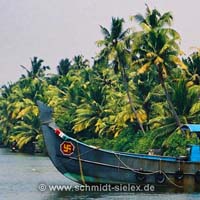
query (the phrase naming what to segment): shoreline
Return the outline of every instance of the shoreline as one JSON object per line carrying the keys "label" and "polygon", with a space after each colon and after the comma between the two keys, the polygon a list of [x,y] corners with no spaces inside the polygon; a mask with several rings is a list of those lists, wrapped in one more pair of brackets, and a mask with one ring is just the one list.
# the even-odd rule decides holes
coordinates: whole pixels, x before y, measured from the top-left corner
{"label": "shoreline", "polygon": [[2,144],[0,144],[0,148],[6,148],[6,146]]}
{"label": "shoreline", "polygon": [[23,154],[33,156],[48,157],[48,155],[45,155],[47,154],[37,152],[33,153],[22,152],[16,151],[16,152],[11,150],[10,148],[4,145],[0,145],[0,149],[4,149],[9,152],[13,154],[19,155],[17,154]]}

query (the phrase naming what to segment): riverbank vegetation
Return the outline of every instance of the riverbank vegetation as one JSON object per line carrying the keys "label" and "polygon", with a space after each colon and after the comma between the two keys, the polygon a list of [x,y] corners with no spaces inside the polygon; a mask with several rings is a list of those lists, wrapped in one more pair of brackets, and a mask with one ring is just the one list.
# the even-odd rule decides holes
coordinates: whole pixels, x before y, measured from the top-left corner
{"label": "riverbank vegetation", "polygon": [[[24,73],[17,82],[2,86],[0,98],[0,137],[5,145],[14,145],[21,151],[34,151],[35,143],[38,151],[45,150],[41,132],[36,101],[40,100],[54,108],[54,118],[63,131],[69,135],[90,144],[113,150],[142,153],[147,153],[149,149],[162,149],[163,154],[175,156],[186,154],[186,146],[190,143],[198,143],[196,136],[181,132],[180,127],[182,123],[200,123],[200,53],[198,49],[190,55],[185,55],[180,48],[181,37],[177,31],[172,28],[173,17],[170,12],[162,13],[155,9],[151,10],[147,5],[145,15],[138,14],[130,17],[133,27],[123,30],[125,22],[123,18],[112,18],[110,28],[100,27],[102,38],[96,43],[100,51],[94,56],[92,61],[85,59],[83,55],[77,55],[71,59],[67,58],[61,59],[57,67],[57,74],[49,75],[50,66],[45,66],[43,60],[36,57],[32,58],[31,67],[19,66],[24,69]],[[140,25],[139,31],[133,28],[135,23]]]}

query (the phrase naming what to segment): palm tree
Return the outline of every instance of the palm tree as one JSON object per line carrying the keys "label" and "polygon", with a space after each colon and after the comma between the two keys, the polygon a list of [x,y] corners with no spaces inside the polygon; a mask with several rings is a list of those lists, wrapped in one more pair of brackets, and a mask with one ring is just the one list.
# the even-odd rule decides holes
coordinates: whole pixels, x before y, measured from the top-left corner
{"label": "palm tree", "polygon": [[12,142],[12,141],[16,141],[18,146],[19,150],[22,150],[29,142],[34,141],[35,141],[37,136],[41,134],[40,125],[38,115],[38,109],[36,105],[29,99],[24,99],[22,103],[21,107],[16,107],[14,111],[13,110],[13,115],[15,112],[15,115],[13,116],[16,120],[16,122],[13,127],[9,134],[10,134],[9,140]]}
{"label": "palm tree", "polygon": [[[74,91],[75,87],[80,87],[84,88],[83,92],[80,98],[80,104],[73,100],[73,104],[76,103],[75,115],[73,129],[75,133],[83,134],[84,137],[90,136],[95,137],[94,133],[98,133],[99,136],[105,135],[109,137],[118,136],[121,131],[129,125],[129,122],[134,123],[135,119],[135,116],[130,107],[130,105],[127,101],[127,96],[125,92],[121,92],[121,85],[114,85],[114,75],[110,80],[113,85],[110,85],[110,82],[97,76],[96,74],[91,74],[89,81],[85,83],[79,79],[76,85],[72,87]],[[138,110],[138,115],[140,119],[144,120],[145,114],[142,110]],[[106,73],[108,76],[108,69],[106,69]],[[110,69],[111,74],[114,73]]]}
{"label": "palm tree", "polygon": [[41,99],[39,100],[44,100],[44,93],[45,81],[41,82],[41,80],[37,78],[32,78],[28,77],[26,78],[22,78],[18,81],[8,87],[2,88],[1,104],[2,108],[0,113],[1,115],[0,124],[1,130],[0,130],[3,134],[3,139],[5,143],[11,142],[13,141],[17,142],[18,149],[24,149],[30,141],[36,140],[37,136],[41,134],[38,116],[38,109],[36,105],[36,100]]}
{"label": "palm tree", "polygon": [[[167,12],[162,15],[161,14],[158,10],[154,9],[152,11],[146,3],[146,16],[141,15],[143,14],[138,14],[134,16],[130,17],[133,19],[136,19],[137,23],[138,22],[145,32],[147,32],[157,29],[163,29],[166,25],[169,26],[172,24],[173,18],[172,14],[169,12]],[[169,32],[173,32],[173,29],[171,29],[166,28],[164,29],[171,31]]]}
{"label": "palm tree", "polygon": [[89,60],[83,58],[85,57],[82,55],[77,55],[79,56],[74,56],[72,66],[72,68],[77,69],[83,69],[89,67]]}
{"label": "palm tree", "polygon": [[120,42],[123,42],[129,31],[129,29],[127,29],[124,31],[123,32],[123,27],[124,19],[116,18],[112,18],[111,29],[110,31],[104,27],[102,26],[100,26],[102,34],[103,34],[104,38],[103,40],[100,40],[96,42],[98,47],[104,47],[98,56],[97,61],[99,60],[102,61],[107,61],[107,64],[111,63],[114,68],[114,71],[117,73],[119,71],[117,59],[117,53],[116,49]]}
{"label": "palm tree", "polygon": [[[102,119],[104,111],[103,106],[103,99],[105,98],[103,92],[101,88],[91,88],[91,90],[87,91],[85,95],[85,98],[82,98],[81,103],[77,108],[76,111],[76,116],[74,120],[75,123],[73,128],[75,132],[79,132],[87,129],[88,128],[92,129],[91,132],[95,132],[95,127],[98,121],[99,121]],[[90,86],[93,87],[95,86]]]}
{"label": "palm tree", "polygon": [[62,59],[59,63],[58,67],[57,65],[58,74],[61,75],[65,76],[69,71],[69,70],[71,66],[71,62],[67,57],[66,59]]}
{"label": "palm tree", "polygon": [[[182,78],[170,83],[170,89],[172,90],[172,94],[171,97],[173,101],[177,111],[177,113],[182,121],[187,124],[188,123],[198,123],[200,114],[200,101],[199,96],[200,90],[200,86],[196,86],[194,85],[190,87],[187,86],[187,80],[183,78]],[[160,137],[165,138],[163,142],[163,145],[173,133],[177,133],[177,128],[176,124],[173,119],[168,108],[167,107],[167,102],[156,102],[156,100],[153,104],[153,110],[152,117],[149,123],[150,123],[151,129],[153,129],[156,135],[153,141],[154,144]]]}
{"label": "palm tree", "polygon": [[[31,59],[31,70],[28,70],[27,67],[26,67],[22,65],[21,66],[22,68],[26,70],[28,78],[29,77],[34,78],[38,77],[42,77],[44,76],[44,72],[49,69],[50,69],[49,66],[42,66],[42,63],[45,62],[41,59],[36,58],[38,57],[33,57],[35,58]],[[24,74],[22,77],[25,78]]]}
{"label": "palm tree", "polygon": [[[172,103],[171,98],[166,85],[165,81],[170,72],[174,68],[179,67],[187,71],[187,68],[179,58],[178,56],[182,53],[181,52],[178,45],[178,41],[180,40],[179,34],[174,30],[170,28],[163,28],[163,25],[169,24],[170,25],[172,18],[170,14],[166,13],[162,15],[155,9],[152,12],[147,6],[147,14],[146,18],[141,18],[144,20],[140,20],[141,25],[145,27],[143,34],[141,34],[137,40],[137,42],[133,44],[132,51],[133,49],[133,54],[138,55],[138,59],[132,64],[135,66],[139,66],[138,73],[139,74],[145,73],[149,70],[156,70],[158,74],[159,81],[164,91],[169,107],[177,125],[180,127],[181,123],[174,107]],[[136,19],[141,19],[138,16],[137,14]],[[146,32],[146,27],[148,28]]]}
{"label": "palm tree", "polygon": [[22,95],[22,91],[15,85],[17,84],[13,84],[8,86],[3,86],[1,89],[1,107],[0,116],[1,114],[0,123],[0,127],[1,127],[0,131],[2,132],[3,140],[6,144],[7,144],[9,137],[10,132],[16,122],[16,120],[14,117],[14,111],[17,103],[16,100],[18,101],[18,107],[22,106],[21,105]]}
{"label": "palm tree", "polygon": [[2,136],[0,137],[2,137],[2,141],[5,143],[7,139],[7,135],[9,131],[12,127],[12,123],[9,119],[8,121],[9,117],[8,119],[9,116],[9,113],[7,109],[7,108],[9,104],[9,102],[3,97],[1,97],[0,100],[0,104],[1,108],[0,113],[1,117],[0,118],[0,131]]}
{"label": "palm tree", "polygon": [[149,120],[151,119],[152,105],[154,102],[156,97],[156,100],[161,99],[162,101],[162,98],[157,94],[160,94],[160,90],[162,90],[163,89],[158,86],[157,76],[156,71],[154,71],[153,70],[142,74],[134,76],[133,82],[134,80],[135,85],[137,85],[136,95],[138,96],[142,103],[144,109],[147,115],[146,131],[147,130],[149,130],[148,123]]}
{"label": "palm tree", "polygon": [[190,73],[190,80],[191,78],[190,84],[194,85],[192,84],[200,85],[200,51],[196,51],[198,52],[194,52],[187,58],[183,59],[183,62],[188,66],[188,70]]}
{"label": "palm tree", "polygon": [[136,115],[135,116],[140,128],[143,132],[144,133],[145,132],[143,127],[142,122],[138,115],[137,111],[133,103],[133,101],[131,97],[129,85],[129,79],[128,75],[126,71],[129,67],[129,59],[130,55],[126,45],[125,38],[129,31],[129,29],[123,31],[123,24],[124,20],[119,18],[112,18],[112,21],[110,33],[106,28],[101,26],[101,30],[104,36],[104,40],[101,40],[97,42],[98,47],[102,46],[104,47],[101,51],[98,57],[98,59],[104,61],[105,64],[105,60],[107,61],[107,65],[109,65],[109,61],[113,67],[115,72],[118,73],[120,70],[122,81],[123,79],[123,84],[126,91],[129,103],[131,107],[132,112]]}

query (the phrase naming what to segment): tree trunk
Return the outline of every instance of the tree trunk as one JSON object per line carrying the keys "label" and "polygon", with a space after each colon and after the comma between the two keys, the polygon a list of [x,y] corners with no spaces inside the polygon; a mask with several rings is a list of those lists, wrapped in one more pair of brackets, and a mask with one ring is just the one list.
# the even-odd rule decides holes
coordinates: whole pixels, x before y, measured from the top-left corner
{"label": "tree trunk", "polygon": [[132,111],[135,115],[137,121],[139,125],[139,126],[143,133],[145,133],[143,125],[140,121],[139,116],[138,118],[138,114],[136,110],[136,109],[133,104],[133,101],[130,94],[129,87],[127,79],[128,78],[125,71],[124,67],[122,67],[121,73],[123,81],[127,95],[130,106]]}
{"label": "tree trunk", "polygon": [[[138,115],[137,111],[133,104],[133,101],[130,94],[128,82],[128,75],[126,73],[124,66],[126,66],[126,64],[127,64],[125,60],[124,51],[123,52],[116,49],[116,51],[118,56],[118,60],[121,66],[120,69],[121,74],[123,82],[123,84],[125,87],[125,88],[127,95],[130,106],[132,111],[135,115],[137,121],[141,130],[142,130],[143,134],[145,134],[144,128],[142,123],[141,123],[139,118]],[[114,47],[116,48],[116,46]]]}
{"label": "tree trunk", "polygon": [[181,123],[177,114],[173,105],[171,101],[170,94],[169,94],[165,84],[163,76],[161,71],[159,71],[159,75],[161,86],[163,87],[164,91],[167,101],[168,104],[171,112],[175,120],[177,125],[180,129],[181,126]]}

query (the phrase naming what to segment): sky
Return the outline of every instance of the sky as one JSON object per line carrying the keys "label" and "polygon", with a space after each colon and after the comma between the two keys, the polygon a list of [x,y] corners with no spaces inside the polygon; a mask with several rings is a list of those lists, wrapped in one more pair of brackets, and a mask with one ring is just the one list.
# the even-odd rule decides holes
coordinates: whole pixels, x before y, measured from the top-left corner
{"label": "sky", "polygon": [[179,32],[182,38],[181,46],[188,56],[192,51],[190,47],[200,47],[200,25],[199,27],[200,14],[199,10],[200,6],[200,0],[181,1],[169,0],[82,0],[0,0],[0,86],[17,81],[21,75],[26,73],[20,66],[20,64],[30,69],[31,59],[35,56],[44,60],[44,65],[50,66],[52,70],[51,73],[56,73],[56,67],[61,59],[66,58],[72,59],[76,55],[82,54],[86,58],[90,60],[98,51],[95,42],[103,38],[100,29],[100,24],[109,29],[112,17],[123,17],[128,27],[130,25],[136,28],[136,22],[129,22],[129,16],[140,13],[145,15],[145,2],[149,7],[158,9],[161,13],[171,11],[173,15],[174,19],[173,27]]}

